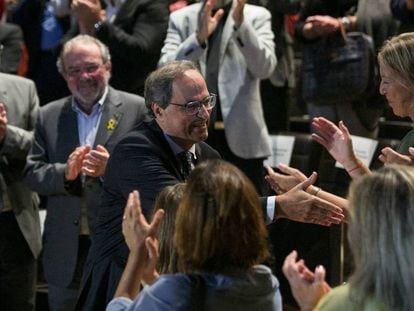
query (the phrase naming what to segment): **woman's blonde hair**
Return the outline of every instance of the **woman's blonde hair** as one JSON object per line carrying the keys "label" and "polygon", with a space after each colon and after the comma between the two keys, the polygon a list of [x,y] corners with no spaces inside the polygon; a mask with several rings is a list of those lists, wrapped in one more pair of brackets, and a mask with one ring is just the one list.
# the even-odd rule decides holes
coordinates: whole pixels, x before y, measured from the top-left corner
{"label": "woman's blonde hair", "polygon": [[388,68],[394,73],[398,82],[399,82],[412,92],[414,91],[414,31],[409,33],[404,33],[394,37],[389,40],[385,41],[378,54],[378,60],[379,64]]}
{"label": "woman's blonde hair", "polygon": [[373,298],[384,305],[389,310],[414,310],[414,297],[413,293],[414,283],[414,168],[403,166],[388,166],[364,177],[351,185],[349,198],[350,212],[350,222],[348,236],[350,246],[355,262],[355,271],[350,279],[352,297],[362,303],[367,299]]}
{"label": "woman's blonde hair", "polygon": [[176,215],[179,204],[182,199],[185,187],[185,183],[179,183],[174,185],[165,187],[159,194],[156,200],[154,208],[154,213],[159,209],[163,209],[165,213],[158,232],[157,237],[159,244],[159,257],[157,269],[160,274],[170,274],[178,272],[178,255],[173,243],[173,239]]}

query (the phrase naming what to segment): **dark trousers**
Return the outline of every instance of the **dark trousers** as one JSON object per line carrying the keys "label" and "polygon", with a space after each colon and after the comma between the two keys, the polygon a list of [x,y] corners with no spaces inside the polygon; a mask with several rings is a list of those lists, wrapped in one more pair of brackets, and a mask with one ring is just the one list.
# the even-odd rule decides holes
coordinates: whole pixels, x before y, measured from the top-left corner
{"label": "dark trousers", "polygon": [[266,186],[264,178],[263,158],[251,159],[244,159],[239,157],[232,152],[229,147],[226,140],[224,130],[218,130],[211,129],[209,132],[209,136],[206,142],[215,149],[219,152],[223,159],[231,163],[236,166],[251,180],[260,196],[266,192],[265,189]]}
{"label": "dark trousers", "polygon": [[79,238],[78,256],[76,268],[74,278],[69,286],[65,287],[60,286],[48,283],[48,291],[49,309],[52,311],[74,311],[76,303],[78,299],[83,269],[88,253],[90,246],[90,240],[89,236],[84,235],[80,235]]}
{"label": "dark trousers", "polygon": [[28,245],[22,234],[12,211],[0,213],[0,310],[5,311],[17,311],[34,310],[35,306],[35,294],[37,270],[37,263],[33,255],[30,250]]}
{"label": "dark trousers", "polygon": [[260,86],[262,102],[263,111],[266,124],[269,132],[273,134],[277,133],[281,131],[288,131],[289,115],[289,89],[287,86],[279,87],[274,86],[269,80],[262,80]]}

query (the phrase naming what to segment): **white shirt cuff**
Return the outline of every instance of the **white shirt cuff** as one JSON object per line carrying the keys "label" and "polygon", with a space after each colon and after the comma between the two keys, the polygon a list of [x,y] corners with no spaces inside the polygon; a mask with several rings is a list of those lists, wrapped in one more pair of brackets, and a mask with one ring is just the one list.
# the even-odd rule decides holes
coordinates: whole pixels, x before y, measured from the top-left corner
{"label": "white shirt cuff", "polygon": [[276,196],[269,196],[268,198],[267,196],[267,201],[266,212],[267,210],[266,224],[269,224],[274,221],[275,205]]}

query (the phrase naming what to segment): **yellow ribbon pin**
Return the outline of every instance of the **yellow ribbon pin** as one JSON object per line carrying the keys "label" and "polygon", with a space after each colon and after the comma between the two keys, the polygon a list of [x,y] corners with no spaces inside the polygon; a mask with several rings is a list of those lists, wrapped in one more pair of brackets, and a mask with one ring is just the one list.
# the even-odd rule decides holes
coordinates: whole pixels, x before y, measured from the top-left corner
{"label": "yellow ribbon pin", "polygon": [[115,119],[112,118],[108,120],[107,126],[107,130],[114,130],[115,128],[116,123]]}

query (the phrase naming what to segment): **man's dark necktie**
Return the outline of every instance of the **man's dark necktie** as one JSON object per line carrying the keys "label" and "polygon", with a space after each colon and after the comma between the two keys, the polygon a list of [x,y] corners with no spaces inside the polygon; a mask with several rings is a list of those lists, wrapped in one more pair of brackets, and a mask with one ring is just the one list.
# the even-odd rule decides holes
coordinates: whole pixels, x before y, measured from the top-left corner
{"label": "man's dark necktie", "polygon": [[192,169],[194,156],[193,155],[190,151],[184,151],[179,153],[178,152],[177,156],[180,161],[181,167],[181,174],[186,181]]}

